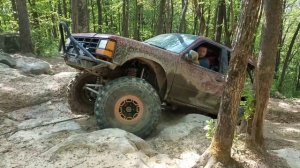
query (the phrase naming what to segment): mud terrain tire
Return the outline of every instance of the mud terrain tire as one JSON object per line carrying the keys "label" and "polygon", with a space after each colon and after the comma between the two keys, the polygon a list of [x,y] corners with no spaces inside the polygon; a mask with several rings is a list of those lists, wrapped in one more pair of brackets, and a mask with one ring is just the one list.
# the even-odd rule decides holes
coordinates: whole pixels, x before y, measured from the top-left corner
{"label": "mud terrain tire", "polygon": [[97,77],[91,74],[83,72],[81,72],[76,75],[70,82],[67,90],[68,94],[67,95],[68,103],[73,114],[87,114],[92,115],[94,111],[93,112],[94,106],[94,101],[86,95],[90,92],[82,88],[88,83],[91,84],[95,84],[97,80]]}
{"label": "mud terrain tire", "polygon": [[142,138],[148,137],[156,127],[159,122],[161,115],[161,102],[159,97],[156,91],[149,83],[144,80],[139,78],[129,77],[122,77],[108,83],[100,92],[96,100],[95,105],[95,112],[97,123],[100,128],[119,128],[125,130],[134,134]]}

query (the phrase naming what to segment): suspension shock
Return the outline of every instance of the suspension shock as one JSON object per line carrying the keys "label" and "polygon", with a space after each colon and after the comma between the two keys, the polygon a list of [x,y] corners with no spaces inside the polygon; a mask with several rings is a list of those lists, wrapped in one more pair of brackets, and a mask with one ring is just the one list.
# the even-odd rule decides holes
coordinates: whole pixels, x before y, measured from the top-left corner
{"label": "suspension shock", "polygon": [[130,76],[136,77],[137,75],[137,69],[135,68],[129,68],[127,71],[127,75]]}

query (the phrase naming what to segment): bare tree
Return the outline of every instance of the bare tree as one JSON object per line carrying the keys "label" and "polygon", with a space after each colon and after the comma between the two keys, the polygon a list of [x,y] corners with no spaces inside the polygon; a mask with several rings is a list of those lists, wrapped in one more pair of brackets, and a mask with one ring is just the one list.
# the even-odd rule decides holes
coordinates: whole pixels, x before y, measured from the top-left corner
{"label": "bare tree", "polygon": [[91,8],[91,12],[93,27],[93,32],[96,32],[96,20],[95,13],[94,8],[95,10],[95,5],[93,0],[91,0],[89,1]]}
{"label": "bare tree", "polygon": [[180,24],[179,27],[178,32],[181,33],[185,32],[185,29],[186,25],[185,27],[186,21],[186,14],[188,6],[188,0],[182,0],[182,11],[180,20]]}
{"label": "bare tree", "polygon": [[76,33],[81,32],[89,32],[89,14],[87,6],[87,0],[72,0],[72,31]]}
{"label": "bare tree", "polygon": [[299,60],[298,64],[297,68],[298,66],[297,70],[298,69],[297,81],[296,84],[297,82],[296,87],[296,91],[299,91],[300,89],[300,62]]}
{"label": "bare tree", "polygon": [[[203,10],[204,5],[199,3],[198,0],[193,0],[193,2],[195,10],[196,16],[198,19],[200,23],[199,28],[199,33],[197,34],[201,35],[204,35],[205,27],[206,27],[206,23]],[[210,13],[209,16],[210,18]]]}
{"label": "bare tree", "polygon": [[300,22],[299,22],[297,27],[295,31],[289,46],[287,54],[285,58],[281,74],[278,87],[278,91],[282,93],[283,91],[285,78],[286,76],[286,72],[288,68],[288,66],[291,61],[292,53],[294,46],[296,40],[300,30]]}
{"label": "bare tree", "polygon": [[141,0],[135,0],[135,16],[134,31],[134,39],[139,40],[140,40],[140,31],[142,16],[143,1]]}
{"label": "bare tree", "polygon": [[173,23],[174,11],[174,7],[173,0],[167,0],[167,8],[166,8],[167,10],[166,15],[167,13],[166,19],[166,23],[165,28],[166,26],[166,31],[167,33],[171,33],[173,28]]}
{"label": "bare tree", "polygon": [[16,0],[10,0],[11,2],[13,13],[14,19],[17,20],[18,20],[18,18],[16,6]]}
{"label": "bare tree", "polygon": [[256,101],[256,105],[254,117],[252,125],[251,138],[252,142],[258,147],[263,147],[263,131],[264,115],[266,111],[269,99],[270,92],[273,78],[275,70],[276,58],[277,49],[279,38],[278,34],[280,33],[280,24],[282,13],[282,0],[264,0],[265,22],[263,27],[261,47],[261,51],[258,60],[255,76],[256,91],[255,95]]}
{"label": "bare tree", "polygon": [[36,6],[36,0],[28,0],[30,7],[31,15],[33,19],[33,24],[31,25],[35,28],[39,27],[39,23],[40,25],[38,15],[37,9],[38,10]]}
{"label": "bare tree", "polygon": [[129,29],[128,31],[129,27],[128,29],[129,19],[129,1],[127,0],[123,0],[123,5],[122,9],[123,13],[123,19],[122,26],[123,36],[125,37],[129,37]]}
{"label": "bare tree", "polygon": [[248,61],[249,57],[251,54],[251,48],[253,36],[255,35],[256,25],[261,0],[243,0],[241,14],[237,29],[233,43],[233,52],[231,57],[228,75],[224,91],[221,102],[218,118],[216,130],[210,146],[201,156],[199,162],[199,166],[213,167],[215,165],[220,163],[226,165],[230,164],[231,156],[231,149],[233,141],[236,122],[237,112],[239,108],[241,93],[244,86]]}
{"label": "bare tree", "polygon": [[[279,45],[277,51],[275,71],[275,75],[274,78],[277,79],[278,77],[279,66],[281,61],[281,52],[284,42],[284,23],[283,25],[284,19],[281,19],[280,28],[280,33],[277,35],[279,36],[278,41]],[[285,0],[283,2],[282,9],[281,9],[283,14],[286,8],[287,1]],[[287,31],[285,32],[288,32],[289,28],[290,28],[291,24],[287,26]]]}
{"label": "bare tree", "polygon": [[102,9],[102,0],[97,0],[98,15],[98,32],[101,33],[102,31],[103,24]]}
{"label": "bare tree", "polygon": [[156,30],[156,34],[158,35],[163,33],[164,20],[165,12],[166,0],[160,0],[159,13],[159,15],[157,21]]}
{"label": "bare tree", "polygon": [[21,52],[26,53],[32,53],[33,51],[33,46],[31,37],[30,26],[29,18],[28,13],[26,1],[22,0],[16,0],[16,6],[18,15],[18,19],[20,36],[20,44]]}
{"label": "bare tree", "polygon": [[63,11],[63,15],[65,19],[66,18],[68,17],[67,13],[68,9],[67,11],[67,5],[66,0],[62,0]]}
{"label": "bare tree", "polygon": [[221,40],[222,35],[222,31],[223,23],[225,18],[226,8],[225,0],[219,0],[218,5],[219,3],[218,7],[217,20],[216,27],[215,40],[216,42],[220,42]]}

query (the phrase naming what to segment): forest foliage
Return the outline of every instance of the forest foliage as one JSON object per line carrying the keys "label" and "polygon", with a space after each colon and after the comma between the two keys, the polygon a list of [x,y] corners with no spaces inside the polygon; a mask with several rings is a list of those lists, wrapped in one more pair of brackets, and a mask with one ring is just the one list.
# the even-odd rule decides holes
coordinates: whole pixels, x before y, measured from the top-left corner
{"label": "forest foliage", "polygon": [[[30,23],[30,27],[34,48],[34,52],[38,55],[47,56],[58,55],[59,34],[58,25],[60,21],[65,21],[72,25],[72,15],[77,12],[72,10],[72,3],[78,3],[82,1],[86,4],[87,21],[88,25],[87,30],[90,32],[95,32],[113,34],[124,36],[142,41],[161,33],[173,33],[177,32],[204,36],[231,47],[234,32],[237,25],[240,9],[241,0],[141,0],[27,0],[27,5]],[[282,25],[278,49],[275,79],[272,90],[273,95],[278,90],[288,97],[300,97],[300,34],[299,30],[300,24],[300,0],[284,0]],[[18,32],[19,27],[16,6],[16,0],[0,0],[0,33],[7,32]],[[257,22],[258,28],[256,32],[256,37],[253,41],[253,56],[257,57],[260,51],[261,34],[263,18],[261,13],[260,18]],[[79,10],[79,15],[83,12]]]}

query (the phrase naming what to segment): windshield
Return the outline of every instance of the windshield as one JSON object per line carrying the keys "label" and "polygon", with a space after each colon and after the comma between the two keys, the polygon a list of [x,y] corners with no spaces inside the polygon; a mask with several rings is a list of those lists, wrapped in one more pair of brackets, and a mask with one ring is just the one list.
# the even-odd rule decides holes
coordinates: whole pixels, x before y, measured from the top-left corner
{"label": "windshield", "polygon": [[194,35],[180,34],[163,34],[149,39],[144,42],[151,45],[152,45],[156,47],[164,49],[172,52],[179,53],[183,51],[185,49],[197,39],[198,37]]}

